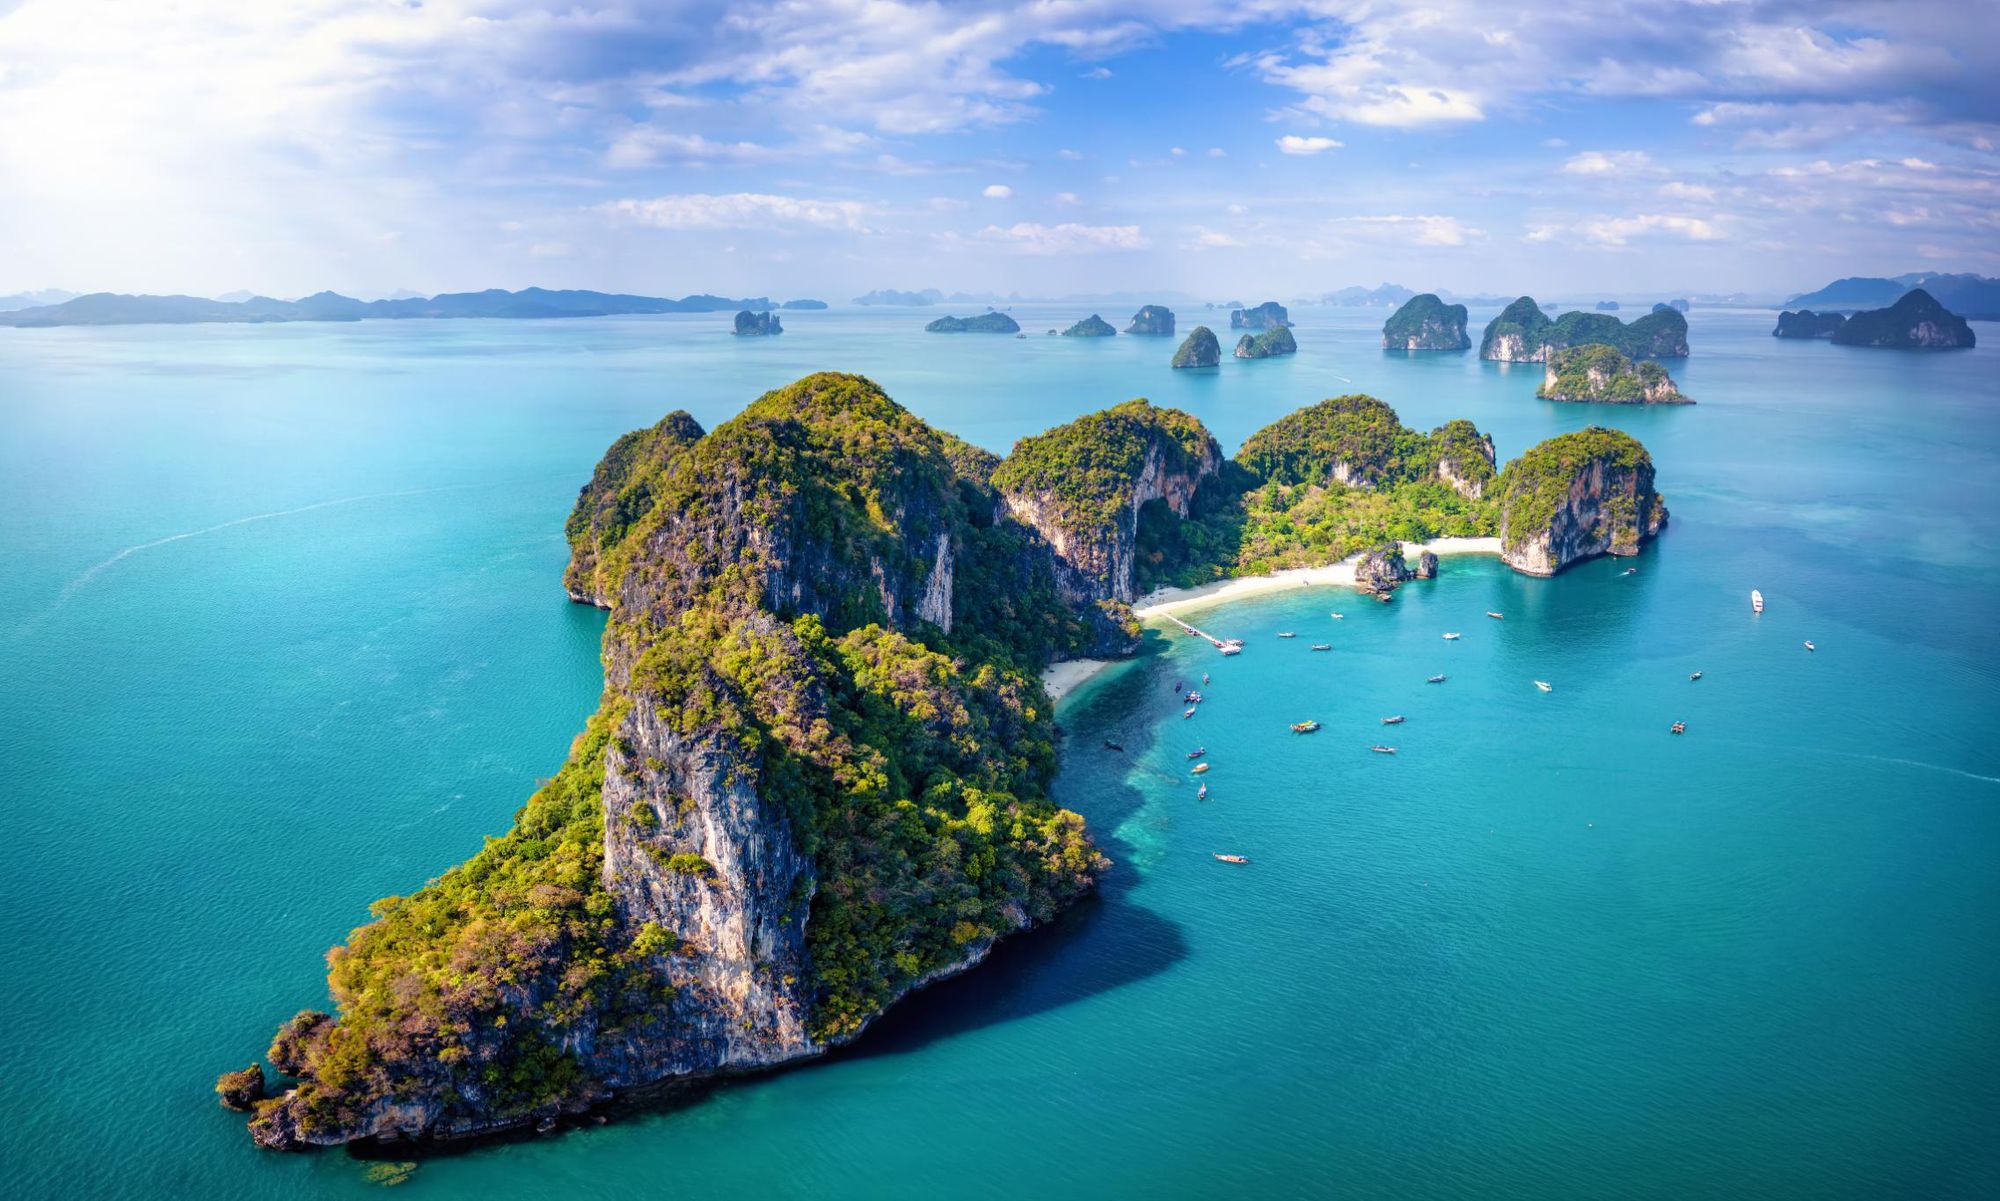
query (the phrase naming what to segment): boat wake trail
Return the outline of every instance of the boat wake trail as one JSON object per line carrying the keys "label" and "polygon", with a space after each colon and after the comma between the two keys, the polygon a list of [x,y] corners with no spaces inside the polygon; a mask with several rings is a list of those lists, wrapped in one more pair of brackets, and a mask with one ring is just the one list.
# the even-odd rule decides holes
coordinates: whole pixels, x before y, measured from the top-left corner
{"label": "boat wake trail", "polygon": [[1955,775],[1981,782],[2000,784],[2000,777],[1984,775],[1940,764],[1894,757],[1855,753],[1850,753],[1850,757],[1866,759],[1881,762],[1922,768]]}
{"label": "boat wake trail", "polygon": [[15,638],[23,637],[62,608],[75,594],[104,572],[131,557],[145,551],[239,526],[367,501],[399,498],[459,490],[487,485],[449,485],[438,487],[366,494],[333,499],[287,509],[239,517],[194,530],[176,533],[125,548],[80,573],[65,584],[49,608],[15,628]]}

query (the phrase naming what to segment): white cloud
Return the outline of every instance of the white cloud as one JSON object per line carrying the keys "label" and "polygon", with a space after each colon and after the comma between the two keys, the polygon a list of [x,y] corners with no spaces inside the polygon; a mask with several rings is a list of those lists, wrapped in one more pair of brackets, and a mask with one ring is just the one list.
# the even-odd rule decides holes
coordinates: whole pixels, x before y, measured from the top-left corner
{"label": "white cloud", "polygon": [[1440,215],[1388,215],[1336,218],[1334,223],[1365,227],[1373,226],[1395,228],[1412,243],[1423,246],[1460,246],[1484,237],[1484,230],[1468,226],[1453,217]]}
{"label": "white cloud", "polygon": [[1330,137],[1316,136],[1285,135],[1278,138],[1275,143],[1282,153],[1289,155],[1314,155],[1328,150],[1342,147],[1343,143]]}
{"label": "white cloud", "polygon": [[1222,158],[1227,157],[1226,151],[1220,147],[1210,147],[1206,152],[1207,156],[1213,158]]}
{"label": "white cloud", "polygon": [[1098,66],[1081,73],[1080,78],[1091,80],[1099,80],[1111,78],[1113,74],[1107,67]]}
{"label": "white cloud", "polygon": [[1185,149],[1179,146],[1171,147],[1170,154],[1174,157],[1183,157],[1186,153]]}
{"label": "white cloud", "polygon": [[989,226],[980,231],[980,240],[1004,244],[1023,253],[1033,255],[1061,255],[1139,250],[1147,248],[1150,244],[1137,225],[1097,226],[1072,223],[1049,225],[1023,222],[1007,227]]}
{"label": "white cloud", "polygon": [[652,199],[621,199],[598,206],[601,212],[649,228],[672,230],[701,229],[766,229],[785,226],[856,231],[865,230],[866,207],[858,202],[806,199],[756,193],[696,194],[663,195]]}
{"label": "white cloud", "polygon": [[1001,184],[993,184],[985,187],[982,192],[982,196],[989,199],[1008,199],[1014,194],[1011,187]]}
{"label": "white cloud", "polygon": [[1718,191],[1712,186],[1693,184],[1681,181],[1671,181],[1661,186],[1658,193],[1663,197],[1682,200],[1707,201],[1714,200]]}
{"label": "white cloud", "polygon": [[1694,242],[1711,242],[1722,238],[1723,232],[1713,220],[1677,215],[1655,214],[1636,214],[1631,216],[1590,218],[1574,223],[1541,223],[1531,226],[1525,235],[1526,240],[1536,242],[1567,242],[1579,240],[1596,246],[1613,248],[1624,247],[1636,238],[1655,237]]}
{"label": "white cloud", "polygon": [[712,163],[742,163],[768,161],[778,155],[771,149],[753,142],[719,143],[698,134],[685,134],[660,130],[647,126],[638,126],[627,131],[613,141],[605,153],[605,165],[617,168],[638,168],[670,162],[692,165]]}
{"label": "white cloud", "polygon": [[1084,156],[1079,152],[1070,148],[1062,148],[1057,151],[1058,157],[1068,161],[1080,161]]}
{"label": "white cloud", "polygon": [[1065,191],[1054,194],[1054,198],[1057,203],[1065,205],[1075,205],[1080,201],[1077,193]]}
{"label": "white cloud", "polygon": [[1589,151],[1572,156],[1561,168],[1562,173],[1573,175],[1628,175],[1645,170],[1650,166],[1650,157],[1644,151],[1615,151],[1611,152]]}

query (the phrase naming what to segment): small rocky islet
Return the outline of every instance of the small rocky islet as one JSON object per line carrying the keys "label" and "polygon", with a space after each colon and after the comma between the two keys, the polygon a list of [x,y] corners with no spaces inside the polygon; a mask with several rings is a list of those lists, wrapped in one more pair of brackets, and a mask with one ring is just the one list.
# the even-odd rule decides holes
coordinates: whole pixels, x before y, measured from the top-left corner
{"label": "small rocky islet", "polygon": [[1447,304],[1435,294],[1425,293],[1413,297],[1398,308],[1383,325],[1383,348],[1410,351],[1457,351],[1469,349],[1471,343],[1466,329],[1467,309],[1463,304]]}
{"label": "small rocky islet", "polygon": [[306,1009],[280,1027],[262,1063],[226,1073],[216,1086],[223,1104],[250,1109],[252,1138],[269,1149],[448,1142],[535,1129],[660,1085],[776,1068],[849,1043],[905,994],[980,963],[997,941],[1047,921],[1092,889],[1107,866],[1080,818],[1049,800],[1059,737],[1035,673],[1057,657],[1134,655],[1141,633],[1129,607],[1142,589],[1187,576],[1212,579],[1372,550],[1366,572],[1386,585],[1436,569],[1389,546],[1414,520],[1433,536],[1499,534],[1510,566],[1543,575],[1595,554],[1631,554],[1666,521],[1645,449],[1625,434],[1593,429],[1548,440],[1496,471],[1491,439],[1465,420],[1419,434],[1373,396],[1336,397],[1279,419],[1228,458],[1196,417],[1136,399],[1020,441],[1004,459],[927,425],[862,377],[824,373],[769,393],[711,432],[682,412],[614,441],[581,491],[565,528],[572,554],[562,582],[572,600],[606,609],[603,698],[558,774],[529,798],[511,830],[411,894],[385,898],[326,962],[335,1013]]}
{"label": "small rocky islet", "polygon": [[1139,309],[1124,332],[1129,335],[1170,337],[1175,333],[1176,317],[1171,309],[1161,305],[1148,304]]}
{"label": "small rocky islet", "polygon": [[1285,306],[1275,301],[1267,301],[1255,306],[1231,310],[1230,329],[1261,330],[1290,325],[1289,314]]}
{"label": "small rocky islet", "polygon": [[1093,313],[1088,317],[1073,324],[1062,332],[1061,336],[1072,337],[1109,337],[1117,335],[1116,329],[1097,314]]}
{"label": "small rocky islet", "polygon": [[777,313],[769,311],[756,311],[744,310],[737,313],[734,319],[733,334],[737,336],[771,336],[783,333],[782,324]]}
{"label": "small rocky islet", "polygon": [[1649,360],[1634,361],[1609,345],[1588,344],[1561,348],[1548,354],[1544,380],[1537,392],[1538,398],[1563,402],[1637,404],[1694,404],[1691,399],[1683,395],[1660,363]]}
{"label": "small rocky islet", "polygon": [[1279,326],[1254,334],[1243,334],[1233,350],[1233,356],[1240,359],[1258,359],[1297,354],[1297,343],[1290,327]]}
{"label": "small rocky islet", "polygon": [[1021,332],[1018,323],[1008,314],[996,311],[992,311],[972,317],[947,316],[936,319],[925,325],[925,331],[935,333],[982,333],[1015,334]]}
{"label": "small rocky islet", "polygon": [[1221,356],[1220,344],[1214,332],[1205,326],[1196,326],[1177,348],[1171,360],[1172,368],[1204,368],[1218,366]]}

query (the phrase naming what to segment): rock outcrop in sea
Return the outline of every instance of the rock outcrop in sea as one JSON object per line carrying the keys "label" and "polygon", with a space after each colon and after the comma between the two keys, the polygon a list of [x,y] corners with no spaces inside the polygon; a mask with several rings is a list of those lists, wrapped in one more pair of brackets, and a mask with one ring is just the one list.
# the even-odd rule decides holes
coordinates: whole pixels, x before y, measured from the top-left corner
{"label": "rock outcrop in sea", "polygon": [[768,336],[781,334],[783,330],[778,313],[771,311],[754,312],[745,309],[735,315],[733,333],[737,336]]}
{"label": "rock outcrop in sea", "polygon": [[[999,497],[977,477],[994,457],[931,429],[860,377],[825,373],[769,394],[708,434],[681,414],[618,441],[581,493],[571,523],[570,595],[606,607],[604,698],[561,771],[528,800],[511,831],[410,895],[385,899],[327,962],[338,1016],[307,1010],[281,1028],[266,1058],[287,1081],[278,1097],[255,1102],[252,1136],[265,1147],[295,1149],[357,1141],[443,1141],[553,1125],[610,1098],[678,1081],[770,1068],[849,1042],[899,996],[980,962],[998,939],[1046,920],[1089,888],[1104,865],[1076,817],[1046,800],[1056,758],[1049,705],[1032,672],[1057,651],[1072,654],[1097,607],[1075,612],[1057,598],[1058,562],[1036,532],[1001,516]],[[249,1084],[231,1076],[224,1098],[250,1099]]]}
{"label": "rock outcrop in sea", "polygon": [[1551,575],[1576,562],[1600,555],[1634,555],[1667,523],[1667,508],[1654,488],[1654,466],[1644,446],[1625,432],[1593,427],[1547,440],[1508,465],[1499,482],[1500,530],[1503,560],[1516,571],[1539,576]]}
{"label": "rock outcrop in sea", "polygon": [[1293,354],[1297,353],[1297,343],[1289,327],[1280,326],[1255,334],[1243,334],[1233,351],[1234,357],[1241,359],[1256,359]]}
{"label": "rock outcrop in sea", "polygon": [[1835,344],[1879,348],[1931,349],[1974,348],[1977,339],[1966,319],[1948,311],[1922,288],[1913,288],[1888,308],[1855,312],[1830,338]]}
{"label": "rock outcrop in sea", "polygon": [[1491,435],[1482,433],[1469,419],[1455,419],[1433,431],[1430,437],[1436,453],[1436,473],[1439,481],[1463,497],[1473,500],[1482,499],[1496,474],[1495,448]]}
{"label": "rock outcrop in sea", "polygon": [[1773,337],[1792,339],[1830,339],[1846,324],[1846,315],[1836,312],[1817,313],[1809,309],[1794,311],[1782,311],[1773,330]]}
{"label": "rock outcrop in sea", "polygon": [[1156,500],[1177,517],[1186,517],[1201,485],[1220,471],[1223,460],[1219,445],[1195,418],[1137,399],[1018,442],[992,476],[1003,515],[1034,530],[1054,553],[1058,594],[1070,607],[1103,615],[1091,636],[1091,654],[1124,654],[1134,649],[1137,631],[1130,618],[1129,603],[1135,599],[1134,565],[1140,510]]}
{"label": "rock outcrop in sea", "polygon": [[1124,332],[1129,335],[1160,336],[1172,336],[1175,331],[1176,318],[1174,312],[1165,306],[1148,304],[1139,309]]}
{"label": "rock outcrop in sea", "polygon": [[266,1081],[262,1065],[258,1063],[253,1063],[244,1069],[224,1073],[218,1078],[215,1087],[219,1102],[224,1108],[247,1112],[265,1097]]}
{"label": "rock outcrop in sea", "polygon": [[1170,365],[1175,368],[1197,368],[1218,366],[1221,355],[1220,346],[1215,334],[1207,326],[1196,326],[1177,348]]}
{"label": "rock outcrop in sea", "polygon": [[1400,584],[1409,580],[1434,578],[1438,570],[1438,555],[1428,551],[1420,551],[1415,567],[1409,564],[1400,543],[1389,542],[1363,552],[1355,562],[1355,579],[1357,586],[1380,595],[1391,592]]}
{"label": "rock outcrop in sea", "polygon": [[1106,337],[1115,336],[1117,330],[1097,314],[1093,313],[1088,317],[1075,323],[1061,332],[1062,336],[1075,337]]}
{"label": "rock outcrop in sea", "polygon": [[1392,314],[1383,327],[1383,348],[1411,351],[1455,351],[1468,349],[1471,344],[1466,330],[1467,308],[1460,304],[1445,304],[1436,294],[1424,293],[1411,298]]}
{"label": "rock outcrop in sea", "polygon": [[1234,309],[1231,313],[1231,329],[1260,330],[1290,325],[1288,312],[1283,305],[1275,301],[1267,301],[1253,307]]}
{"label": "rock outcrop in sea", "polygon": [[1012,317],[1005,313],[994,311],[968,318],[949,316],[936,319],[925,326],[926,332],[947,333],[988,333],[1011,334],[1020,332],[1020,327]]}
{"label": "rock outcrop in sea", "polygon": [[1536,393],[1541,399],[1570,402],[1633,404],[1690,404],[1695,403],[1680,392],[1664,368],[1650,359],[1636,363],[1612,347],[1594,344],[1557,349],[1548,355],[1544,380]]}

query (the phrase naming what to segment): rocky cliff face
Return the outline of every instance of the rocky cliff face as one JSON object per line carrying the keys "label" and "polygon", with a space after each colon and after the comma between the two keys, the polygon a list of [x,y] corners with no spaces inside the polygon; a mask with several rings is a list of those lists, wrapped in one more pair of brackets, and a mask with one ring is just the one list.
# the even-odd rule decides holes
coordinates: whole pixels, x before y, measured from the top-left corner
{"label": "rocky cliff face", "polygon": [[1297,353],[1297,343],[1289,327],[1280,326],[1255,335],[1243,334],[1233,351],[1234,357],[1241,359],[1260,359]]}
{"label": "rocky cliff face", "polygon": [[1809,309],[1781,312],[1773,332],[1774,338],[1809,339],[1831,338],[1846,322],[1846,316],[1836,312],[1816,313]]}
{"label": "rocky cliff face", "polygon": [[1552,323],[1540,307],[1531,297],[1523,296],[1512,302],[1488,324],[1483,334],[1480,356],[1483,360],[1524,362],[1539,362],[1545,360],[1547,335]]}
{"label": "rocky cliff face", "polygon": [[1414,566],[1410,564],[1400,543],[1387,543],[1365,552],[1356,560],[1355,573],[1357,586],[1380,595],[1393,591],[1400,583],[1415,579],[1434,579],[1438,570],[1438,556],[1430,551],[1420,551]]}
{"label": "rocky cliff face", "polygon": [[758,312],[744,310],[737,313],[734,320],[733,333],[737,336],[769,336],[782,334],[783,330],[778,313],[768,311]]}
{"label": "rocky cliff face", "polygon": [[1546,577],[1577,561],[1601,555],[1633,555],[1667,523],[1667,509],[1654,488],[1654,467],[1644,447],[1624,433],[1596,427],[1548,440],[1509,465],[1501,480],[1501,535],[1503,560],[1519,572]]}
{"label": "rocky cliff face", "polygon": [[[1217,474],[1223,461],[1218,443],[1190,417],[1139,401],[1088,417],[1034,439],[1025,439],[995,477],[1004,514],[1039,533],[1057,560],[1057,582],[1066,601],[1079,607],[1107,601],[1129,604],[1136,596],[1133,580],[1134,551],[1140,508],[1159,500],[1176,515],[1185,518],[1202,483]],[[1049,459],[1067,460],[1085,455],[1093,457],[1104,484],[1086,497],[1074,496],[1058,478],[1029,467]],[[1061,463],[1052,463],[1053,472],[1063,471]]]}
{"label": "rocky cliff face", "polygon": [[1155,336],[1172,336],[1175,331],[1176,318],[1172,310],[1160,305],[1145,305],[1135,314],[1125,332],[1132,335]]}
{"label": "rocky cliff face", "polygon": [[1432,438],[1438,449],[1436,471],[1440,481],[1463,497],[1475,500],[1482,499],[1495,476],[1496,454],[1492,436],[1481,432],[1469,421],[1459,419],[1433,431]]}
{"label": "rocky cliff face", "polygon": [[1466,330],[1467,310],[1464,305],[1447,305],[1435,294],[1424,293],[1414,297],[1400,307],[1384,325],[1383,348],[1413,351],[1455,351],[1469,349],[1470,343]]}

